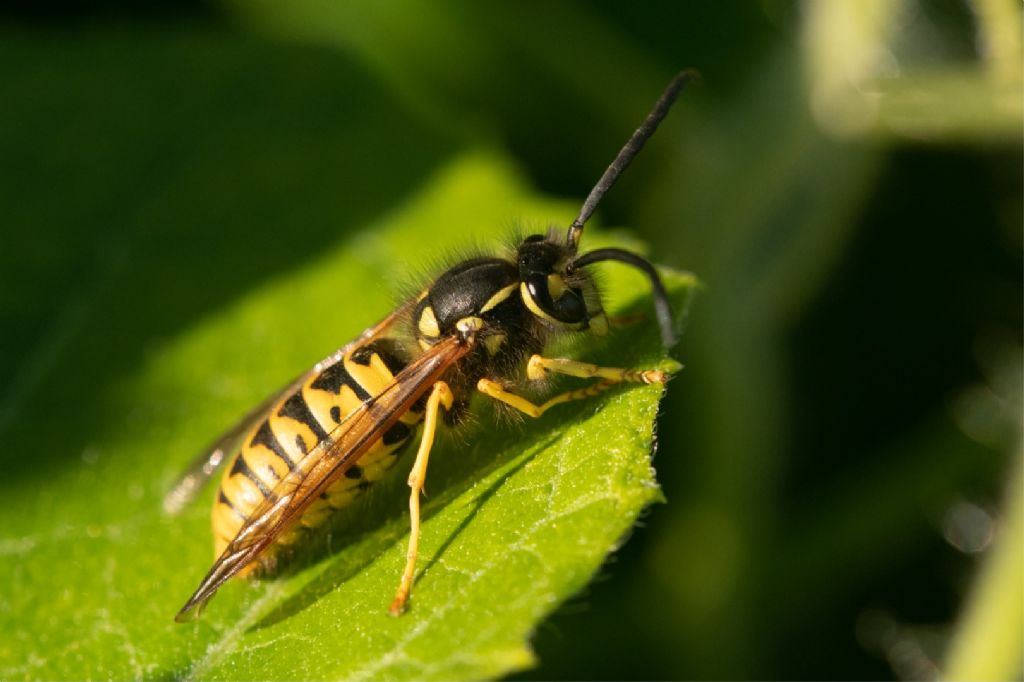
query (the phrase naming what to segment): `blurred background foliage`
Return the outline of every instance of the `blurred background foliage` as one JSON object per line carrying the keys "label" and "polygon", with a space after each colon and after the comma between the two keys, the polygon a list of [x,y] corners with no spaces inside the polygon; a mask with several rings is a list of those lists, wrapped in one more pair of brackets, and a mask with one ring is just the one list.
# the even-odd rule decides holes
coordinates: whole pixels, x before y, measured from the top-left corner
{"label": "blurred background foliage", "polygon": [[[714,3],[517,2],[225,2],[10,4],[0,13],[0,196],[4,214],[0,237],[0,427],[16,430],[20,409],[68,334],[91,315],[90,301],[146,250],[178,254],[188,273],[151,271],[161,309],[129,311],[155,340],[183,329],[279,271],[303,267],[321,249],[357,233],[462,148],[499,148],[516,160],[544,194],[581,199],[676,69],[695,66],[703,74],[599,211],[602,224],[629,226],[650,243],[659,262],[692,270],[706,283],[676,354],[686,365],[664,404],[655,463],[669,504],[656,506],[592,586],[538,629],[534,642],[542,665],[522,678],[845,678],[1020,677],[1022,670],[1021,348],[1022,294],[1021,8],[1016,0],[730,0]],[[26,462],[9,452],[3,459],[9,486],[28,484],[59,461]],[[120,354],[127,374],[146,351],[111,338],[104,352]]]}

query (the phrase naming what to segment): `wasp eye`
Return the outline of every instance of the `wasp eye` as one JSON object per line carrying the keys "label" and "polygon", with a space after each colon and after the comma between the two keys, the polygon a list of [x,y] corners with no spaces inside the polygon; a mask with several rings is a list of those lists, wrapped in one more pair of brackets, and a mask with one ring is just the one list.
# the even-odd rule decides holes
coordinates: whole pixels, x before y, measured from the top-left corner
{"label": "wasp eye", "polygon": [[535,315],[553,322],[572,326],[576,328],[585,328],[588,316],[581,288],[570,287],[565,281],[564,262],[568,260],[569,255],[564,246],[548,241],[543,235],[532,235],[524,240],[518,251],[518,263],[522,285],[524,302]]}
{"label": "wasp eye", "polygon": [[586,310],[581,291],[575,288],[566,288],[562,285],[557,287],[558,291],[552,291],[552,283],[549,275],[537,274],[525,280],[527,291],[534,305],[547,316],[556,321],[569,324],[577,324],[586,320]]}
{"label": "wasp eye", "polygon": [[580,322],[586,319],[586,308],[579,289],[569,289],[560,297],[554,301],[556,318],[568,322]]}

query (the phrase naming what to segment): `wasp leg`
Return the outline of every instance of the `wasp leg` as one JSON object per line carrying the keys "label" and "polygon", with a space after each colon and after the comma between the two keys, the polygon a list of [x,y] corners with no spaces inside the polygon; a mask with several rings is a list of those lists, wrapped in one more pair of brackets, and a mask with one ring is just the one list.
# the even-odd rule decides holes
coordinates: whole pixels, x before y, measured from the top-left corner
{"label": "wasp leg", "polygon": [[440,381],[434,384],[426,405],[423,434],[408,481],[411,491],[409,503],[411,522],[411,530],[405,565],[396,595],[388,610],[391,615],[398,616],[403,612],[410,593],[413,582],[420,530],[420,496],[423,490],[429,457],[436,431],[438,414],[442,405],[446,411],[452,408],[454,397],[448,385]]}
{"label": "wasp leg", "polygon": [[539,355],[533,355],[527,363],[527,378],[534,381],[545,378],[549,372],[582,378],[599,378],[612,384],[621,382],[654,383],[665,383],[667,376],[662,370],[636,370],[602,367],[596,365],[563,358],[545,358]]}
{"label": "wasp leg", "polygon": [[531,380],[538,380],[543,378],[550,372],[582,378],[598,378],[600,381],[580,389],[565,392],[554,396],[542,404],[538,405],[519,395],[506,390],[498,383],[485,377],[477,383],[477,390],[532,417],[539,417],[554,405],[595,396],[619,383],[625,382],[650,383],[664,383],[667,379],[666,373],[659,370],[634,370],[602,367],[569,359],[547,358],[534,354],[527,364],[527,377]]}
{"label": "wasp leg", "polygon": [[491,398],[499,401],[535,418],[539,417],[550,408],[558,404],[594,396],[618,383],[613,381],[601,381],[586,387],[556,395],[542,404],[538,405],[519,395],[508,391],[495,381],[483,377],[477,384],[477,390]]}

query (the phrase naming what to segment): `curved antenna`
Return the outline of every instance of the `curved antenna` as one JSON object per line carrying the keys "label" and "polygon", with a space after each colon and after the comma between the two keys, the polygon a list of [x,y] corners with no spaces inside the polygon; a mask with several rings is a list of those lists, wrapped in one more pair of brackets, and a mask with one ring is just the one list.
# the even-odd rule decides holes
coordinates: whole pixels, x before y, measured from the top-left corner
{"label": "curved antenna", "polygon": [[575,253],[585,224],[597,207],[603,196],[612,186],[620,175],[637,155],[665,117],[678,95],[691,81],[699,78],[699,73],[694,70],[684,70],[675,76],[665,89],[652,110],[638,129],[634,132],[593,188],[581,208],[578,216],[569,227],[567,235],[567,245]]}
{"label": "curved antenna", "polygon": [[651,283],[654,295],[655,309],[664,348],[671,348],[675,343],[675,335],[673,327],[671,308],[667,292],[654,266],[644,258],[631,252],[616,248],[604,248],[594,250],[581,255],[568,264],[569,270],[589,265],[601,261],[617,261],[634,267],[646,274]]}

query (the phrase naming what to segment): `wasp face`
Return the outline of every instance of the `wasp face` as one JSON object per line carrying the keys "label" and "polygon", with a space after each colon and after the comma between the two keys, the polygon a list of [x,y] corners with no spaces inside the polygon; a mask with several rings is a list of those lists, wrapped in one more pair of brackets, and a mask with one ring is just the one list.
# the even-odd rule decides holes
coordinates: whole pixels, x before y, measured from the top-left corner
{"label": "wasp face", "polygon": [[519,272],[521,298],[528,309],[536,316],[554,326],[574,330],[590,329],[596,333],[603,334],[607,329],[607,323],[593,281],[587,273],[579,269],[570,272],[569,264],[574,255],[570,247],[550,237],[533,235],[526,238],[518,248],[517,261]]}

